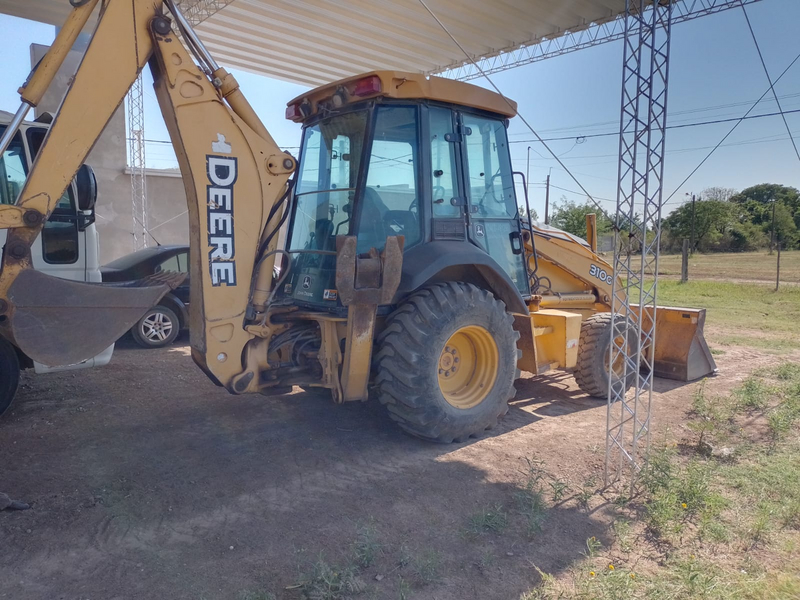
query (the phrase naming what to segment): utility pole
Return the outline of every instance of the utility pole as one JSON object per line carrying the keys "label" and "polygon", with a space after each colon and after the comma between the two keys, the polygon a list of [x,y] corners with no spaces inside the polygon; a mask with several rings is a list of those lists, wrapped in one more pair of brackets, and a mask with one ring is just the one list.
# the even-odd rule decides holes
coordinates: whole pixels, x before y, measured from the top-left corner
{"label": "utility pole", "polygon": [[[695,238],[696,209],[696,195],[693,193],[691,193],[692,204],[691,225],[691,233],[690,254],[693,255],[695,248],[696,241]],[[687,193],[685,194],[688,196],[691,194]]]}
{"label": "utility pole", "polygon": [[[530,163],[530,158],[531,146],[527,146],[527,164],[525,182],[526,189],[525,190],[526,198],[530,191],[528,188],[529,184],[527,183],[531,180],[529,179]],[[530,218],[530,215],[527,216]]]}
{"label": "utility pole", "polygon": [[772,220],[771,237],[770,244],[769,255],[772,255],[774,250],[775,244],[775,238],[776,232],[775,228],[776,208],[776,201],[774,198],[773,201]]}
{"label": "utility pole", "polygon": [[549,225],[549,207],[550,185],[550,172],[546,179],[546,188],[545,211],[545,216],[544,223]]}
{"label": "utility pole", "polygon": [[684,238],[682,245],[682,255],[681,278],[681,283],[688,283],[688,275],[689,243],[688,239]]}

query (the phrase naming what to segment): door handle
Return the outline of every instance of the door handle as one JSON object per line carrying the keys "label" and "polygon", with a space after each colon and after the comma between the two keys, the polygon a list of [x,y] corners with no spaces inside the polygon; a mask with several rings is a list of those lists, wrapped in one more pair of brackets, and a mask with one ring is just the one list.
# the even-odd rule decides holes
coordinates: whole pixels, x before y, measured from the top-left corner
{"label": "door handle", "polygon": [[523,245],[521,233],[518,231],[513,231],[509,234],[512,252],[515,256],[523,253]]}

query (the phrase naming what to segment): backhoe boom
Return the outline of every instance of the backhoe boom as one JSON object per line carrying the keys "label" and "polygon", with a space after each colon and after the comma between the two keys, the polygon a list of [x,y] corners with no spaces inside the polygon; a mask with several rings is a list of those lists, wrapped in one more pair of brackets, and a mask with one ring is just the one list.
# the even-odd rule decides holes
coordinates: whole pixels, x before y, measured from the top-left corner
{"label": "backhoe boom", "polygon": [[[150,63],[157,95],[181,168],[187,198],[190,229],[192,303],[190,307],[191,344],[194,360],[219,383],[233,390],[233,379],[243,373],[242,352],[250,340],[270,334],[268,325],[246,326],[258,322],[270,295],[277,227],[284,206],[272,209],[287,193],[287,182],[296,167],[294,159],[280,150],[242,94],[235,79],[216,64],[170,0],[133,0],[126,2],[104,0],[96,30],[30,174],[16,206],[0,207],[0,227],[10,227],[0,278],[0,312],[7,317],[0,325],[0,332],[36,360],[49,364],[69,364],[88,358],[117,339],[177,281],[154,281],[149,294],[120,296],[125,291],[71,282],[69,299],[50,297],[50,290],[63,290],[65,285],[31,269],[30,248],[65,189],[144,66]],[[92,0],[74,9],[40,67],[20,91],[24,106],[35,106],[99,0]],[[58,327],[59,322],[94,323],[78,344],[74,332]],[[181,42],[163,8],[167,7],[195,55],[194,60]]]}

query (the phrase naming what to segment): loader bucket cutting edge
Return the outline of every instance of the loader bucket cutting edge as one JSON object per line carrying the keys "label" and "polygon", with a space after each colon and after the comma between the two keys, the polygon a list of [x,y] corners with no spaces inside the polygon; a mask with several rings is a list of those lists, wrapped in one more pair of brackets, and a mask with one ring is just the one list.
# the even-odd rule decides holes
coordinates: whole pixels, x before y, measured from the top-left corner
{"label": "loader bucket cutting edge", "polygon": [[107,348],[123,335],[168,292],[178,286],[184,278],[185,274],[161,273],[146,279],[119,285],[77,282],[50,276],[32,269],[24,269],[9,287],[8,300],[13,306],[9,319],[14,342],[29,358],[48,366],[66,366],[76,364],[93,357]]}
{"label": "loader bucket cutting edge", "polygon": [[[692,381],[714,373],[717,367],[703,334],[706,313],[706,309],[692,309],[676,307],[660,307],[656,308],[656,340],[653,359],[653,372],[658,377],[682,381]],[[651,319],[651,310],[647,309],[646,319]]]}

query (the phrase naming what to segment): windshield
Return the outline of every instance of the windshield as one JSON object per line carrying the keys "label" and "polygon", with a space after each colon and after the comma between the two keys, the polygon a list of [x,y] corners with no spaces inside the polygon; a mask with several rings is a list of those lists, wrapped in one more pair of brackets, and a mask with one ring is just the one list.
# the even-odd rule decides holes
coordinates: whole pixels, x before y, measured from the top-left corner
{"label": "windshield", "polygon": [[290,239],[290,250],[301,250],[305,249],[335,251],[335,236],[350,234],[352,210],[367,120],[367,111],[361,111],[332,117],[305,130],[297,185],[295,214]]}

